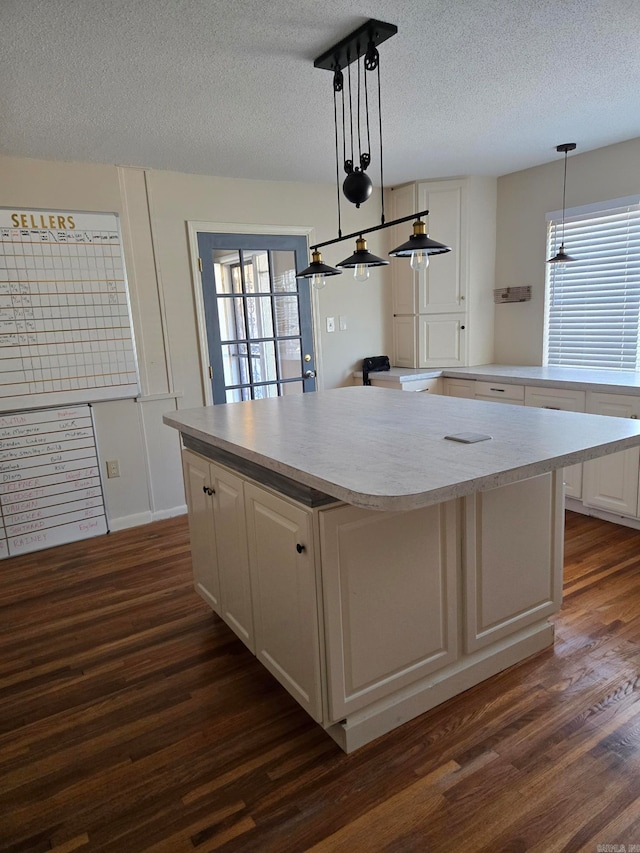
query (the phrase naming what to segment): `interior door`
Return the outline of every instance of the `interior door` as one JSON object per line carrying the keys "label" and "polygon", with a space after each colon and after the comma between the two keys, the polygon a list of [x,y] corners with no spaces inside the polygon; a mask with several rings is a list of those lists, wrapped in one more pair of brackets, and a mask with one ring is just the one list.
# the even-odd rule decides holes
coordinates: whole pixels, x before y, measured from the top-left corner
{"label": "interior door", "polygon": [[307,245],[304,237],[289,235],[256,235],[198,232],[198,241],[213,398],[215,404],[315,391],[315,358],[313,343],[310,288],[308,280],[296,278],[296,270],[307,266]]}

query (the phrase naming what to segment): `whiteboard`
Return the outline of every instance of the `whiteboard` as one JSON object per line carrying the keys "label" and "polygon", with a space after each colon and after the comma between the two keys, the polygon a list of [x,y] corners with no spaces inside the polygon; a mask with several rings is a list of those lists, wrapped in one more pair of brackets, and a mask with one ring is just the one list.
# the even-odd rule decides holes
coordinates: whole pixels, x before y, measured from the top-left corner
{"label": "whiteboard", "polygon": [[59,409],[47,409],[0,414],[0,559],[102,534],[108,530],[91,407],[87,404]]}
{"label": "whiteboard", "polygon": [[135,397],[139,394],[139,381],[122,242],[118,214],[12,209],[0,207],[0,411]]}

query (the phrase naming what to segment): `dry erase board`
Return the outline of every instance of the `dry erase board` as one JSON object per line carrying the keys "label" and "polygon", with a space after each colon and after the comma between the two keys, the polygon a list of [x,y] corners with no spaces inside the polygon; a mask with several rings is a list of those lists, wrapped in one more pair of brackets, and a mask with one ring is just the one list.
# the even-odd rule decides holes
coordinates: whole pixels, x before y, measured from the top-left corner
{"label": "dry erase board", "polygon": [[46,409],[0,414],[0,559],[102,534],[108,531],[91,408],[88,404],[60,409]]}
{"label": "dry erase board", "polygon": [[117,214],[13,209],[0,209],[0,411],[134,397],[140,392],[123,250]]}

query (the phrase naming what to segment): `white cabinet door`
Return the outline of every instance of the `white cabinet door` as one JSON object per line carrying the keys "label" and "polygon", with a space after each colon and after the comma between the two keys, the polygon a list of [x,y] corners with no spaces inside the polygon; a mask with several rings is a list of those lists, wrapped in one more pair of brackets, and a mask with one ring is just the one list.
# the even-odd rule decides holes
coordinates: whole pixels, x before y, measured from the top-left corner
{"label": "white cabinet door", "polygon": [[254,613],[256,656],[317,722],[322,720],[322,708],[320,674],[320,654],[312,513],[248,482],[245,486],[246,518]]}
{"label": "white cabinet door", "polygon": [[[586,393],[581,390],[527,386],[525,390],[525,405],[553,410],[585,412],[586,402]],[[582,489],[583,467],[581,463],[566,467],[564,471],[565,495],[578,499],[582,499]]]}
{"label": "white cabinet door", "polygon": [[463,247],[462,230],[462,199],[463,185],[461,181],[450,180],[439,182],[425,182],[418,185],[419,209],[428,209],[427,231],[432,238],[451,247],[452,251],[431,258],[429,266],[425,272],[419,274],[418,303],[418,313],[450,313],[459,312],[464,309],[463,301],[464,297],[461,272],[461,264]]}
{"label": "white cabinet door", "polygon": [[213,510],[220,585],[221,616],[251,650],[255,651],[251,591],[247,548],[243,484],[242,480],[227,470],[211,463],[211,478],[214,491],[213,500]]}
{"label": "white cabinet door", "polygon": [[195,589],[214,611],[221,614],[219,576],[215,538],[212,496],[211,492],[212,486],[209,462],[188,450],[183,450],[182,457],[185,488],[188,510],[188,515],[194,584]]}
{"label": "white cabinet door", "polygon": [[252,651],[254,651],[253,622],[242,480],[231,472],[188,450],[183,450],[183,469],[186,488],[195,589],[225,621]]}
{"label": "white cabinet door", "polygon": [[384,513],[347,506],[323,510],[320,514],[320,531],[323,566],[323,586],[327,659],[329,721],[334,722],[394,692],[455,660],[457,656],[457,541],[456,501],[410,512]]}
{"label": "white cabinet door", "polygon": [[412,368],[417,366],[417,324],[415,316],[394,316],[393,321],[394,354],[393,359],[393,365],[399,367]]}
{"label": "white cabinet door", "polygon": [[470,654],[484,647],[559,610],[562,598],[563,538],[564,513],[556,511],[563,501],[562,478],[555,472],[473,495],[464,498],[466,518],[463,563],[466,609],[465,651]]}
{"label": "white cabinet door", "polygon": [[434,314],[430,315],[419,315],[418,320],[418,367],[448,367],[464,365],[466,360],[466,330],[465,315],[461,314]]}
{"label": "white cabinet door", "polygon": [[[584,462],[583,501],[585,505],[610,511],[621,515],[638,517],[638,489],[640,452],[639,448],[633,448],[624,451]],[[640,398],[635,396],[587,392],[586,411],[596,414],[637,419],[640,415]]]}

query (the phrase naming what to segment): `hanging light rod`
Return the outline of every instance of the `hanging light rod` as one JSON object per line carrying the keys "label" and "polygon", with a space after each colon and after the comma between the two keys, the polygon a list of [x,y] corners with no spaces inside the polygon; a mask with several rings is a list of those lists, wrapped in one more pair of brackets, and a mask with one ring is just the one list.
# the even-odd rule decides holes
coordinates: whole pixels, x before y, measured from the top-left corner
{"label": "hanging light rod", "polygon": [[[412,214],[365,229],[361,229],[346,235],[322,242],[311,246],[311,250],[315,251],[321,248],[370,233],[376,232],[411,220],[418,219],[429,214],[429,210],[424,210]],[[450,251],[450,249],[445,250]]]}
{"label": "hanging light rod", "polygon": [[376,46],[382,43],[397,33],[398,29],[396,25],[371,19],[317,58],[314,62],[314,67],[334,72],[336,67],[345,68],[365,54],[371,41]]}
{"label": "hanging light rod", "polygon": [[[387,222],[384,209],[384,185],[380,67],[380,59],[377,46],[399,32],[396,25],[371,19],[319,56],[314,63],[315,67],[332,72],[337,209],[337,237],[311,246],[313,256],[311,264],[295,277],[309,279],[316,289],[324,287],[326,277],[340,274],[343,269],[354,269],[354,276],[359,281],[367,280],[371,268],[386,265],[390,262],[369,253],[364,236],[414,219],[413,232],[409,240],[388,253],[393,257],[408,257],[413,271],[422,272],[428,266],[429,256],[452,251],[449,247],[430,238],[421,217],[430,213],[425,210]],[[366,171],[372,162],[371,105],[378,127],[381,211],[380,224],[343,235],[341,224],[341,188],[340,173],[341,163],[346,176],[342,183],[342,191],[346,199],[358,208],[372,195],[373,183]],[[323,263],[320,248],[333,245],[357,237],[355,252],[335,268]],[[375,89],[370,98],[368,79],[375,80]]]}

